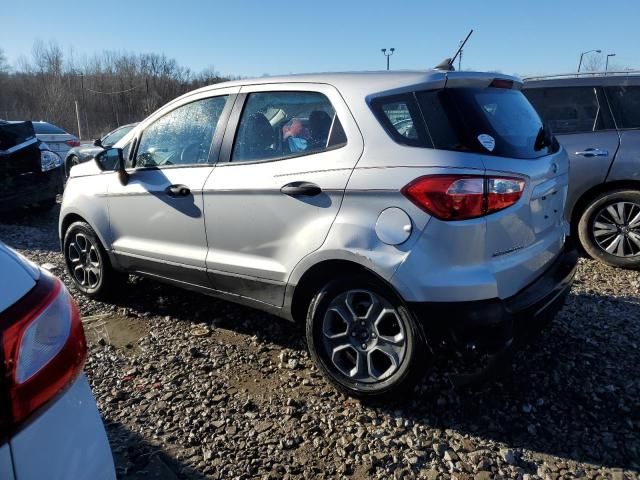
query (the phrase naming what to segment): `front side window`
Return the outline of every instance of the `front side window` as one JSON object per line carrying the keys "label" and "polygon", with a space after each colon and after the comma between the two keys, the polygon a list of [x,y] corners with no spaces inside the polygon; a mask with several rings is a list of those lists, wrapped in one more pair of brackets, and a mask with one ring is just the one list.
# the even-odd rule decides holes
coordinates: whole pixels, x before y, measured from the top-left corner
{"label": "front side window", "polygon": [[640,86],[620,86],[616,87],[606,87],[605,89],[613,110],[616,122],[618,127],[624,129],[633,129],[640,128]]}
{"label": "front side window", "polygon": [[346,136],[334,109],[327,97],[319,92],[261,92],[249,94],[243,109],[234,144],[231,158],[232,162],[241,162],[280,159],[320,152],[346,145]]}
{"label": "front side window", "polygon": [[558,87],[556,88],[538,88],[525,90],[526,95],[539,113],[550,130],[556,135],[590,132],[612,128],[608,107],[599,94],[597,88],[591,87]]}
{"label": "front side window", "polygon": [[227,96],[221,96],[200,100],[178,107],[157,120],[143,131],[136,155],[134,167],[152,167],[178,165],[192,165],[207,164],[209,159],[209,153],[214,134],[226,102]]}

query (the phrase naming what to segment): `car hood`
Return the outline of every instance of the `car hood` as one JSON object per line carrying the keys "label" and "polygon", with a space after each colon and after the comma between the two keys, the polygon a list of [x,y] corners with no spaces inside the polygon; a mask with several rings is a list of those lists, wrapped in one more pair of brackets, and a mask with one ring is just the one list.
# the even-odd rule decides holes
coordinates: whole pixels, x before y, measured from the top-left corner
{"label": "car hood", "polygon": [[70,171],[69,178],[72,178],[86,176],[99,174],[102,172],[94,160],[91,161],[85,162],[74,166]]}

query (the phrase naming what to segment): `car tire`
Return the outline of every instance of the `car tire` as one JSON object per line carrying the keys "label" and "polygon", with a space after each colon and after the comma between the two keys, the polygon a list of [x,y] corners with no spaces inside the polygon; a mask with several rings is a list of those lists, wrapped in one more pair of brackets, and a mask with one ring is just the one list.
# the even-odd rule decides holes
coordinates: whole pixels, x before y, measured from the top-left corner
{"label": "car tire", "polygon": [[622,189],[603,193],[594,199],[586,208],[580,218],[578,225],[578,236],[582,247],[588,255],[595,259],[612,266],[634,269],[640,268],[640,191]]}
{"label": "car tire", "polygon": [[117,271],[112,267],[108,256],[95,232],[90,225],[82,221],[78,221],[71,224],[65,232],[63,244],[63,254],[66,266],[76,288],[89,297],[98,300],[104,300],[110,298],[126,281],[129,275]]}
{"label": "car tire", "polygon": [[364,275],[358,275],[329,282],[317,292],[310,303],[306,320],[306,336],[311,357],[328,380],[343,393],[363,399],[375,400],[402,399],[402,393],[412,388],[422,377],[427,369],[425,361],[428,354],[428,348],[422,331],[411,313],[390,288]]}
{"label": "car tire", "polygon": [[65,163],[65,175],[68,180],[69,177],[71,168],[76,165],[77,165],[81,163],[78,157],[74,155],[73,155],[69,157]]}

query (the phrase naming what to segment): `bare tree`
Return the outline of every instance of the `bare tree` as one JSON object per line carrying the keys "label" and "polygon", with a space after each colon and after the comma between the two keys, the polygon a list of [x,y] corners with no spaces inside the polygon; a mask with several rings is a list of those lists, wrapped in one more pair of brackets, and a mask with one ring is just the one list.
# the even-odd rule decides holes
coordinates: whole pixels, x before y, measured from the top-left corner
{"label": "bare tree", "polygon": [[605,65],[605,61],[602,55],[595,53],[588,53],[583,58],[581,71],[588,72],[595,72],[604,71]]}
{"label": "bare tree", "polygon": [[77,57],[72,50],[65,54],[56,42],[35,41],[30,58],[20,58],[13,70],[9,69],[4,56],[0,50],[0,117],[50,121],[71,132],[77,132],[75,101],[79,103],[83,134],[94,138],[120,125],[140,120],[173,98],[194,88],[227,80],[211,67],[198,74],[178,64],[176,60],[157,53],[135,54],[107,51],[89,56]]}

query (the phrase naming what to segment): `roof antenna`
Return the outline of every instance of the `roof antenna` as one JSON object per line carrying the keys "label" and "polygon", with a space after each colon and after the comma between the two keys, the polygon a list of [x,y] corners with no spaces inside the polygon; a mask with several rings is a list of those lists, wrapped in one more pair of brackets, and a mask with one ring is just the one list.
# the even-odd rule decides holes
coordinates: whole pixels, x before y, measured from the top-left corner
{"label": "roof antenna", "polygon": [[460,54],[465,45],[472,34],[474,30],[472,28],[466,37],[460,44],[458,49],[455,54],[452,58],[447,58],[435,67],[435,69],[442,70],[451,71],[455,71],[454,64],[455,60]]}

